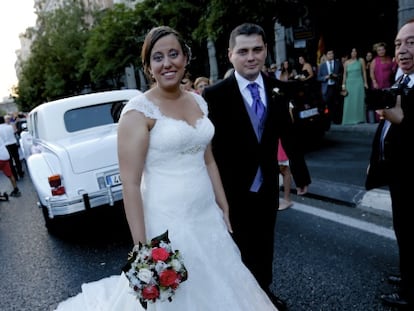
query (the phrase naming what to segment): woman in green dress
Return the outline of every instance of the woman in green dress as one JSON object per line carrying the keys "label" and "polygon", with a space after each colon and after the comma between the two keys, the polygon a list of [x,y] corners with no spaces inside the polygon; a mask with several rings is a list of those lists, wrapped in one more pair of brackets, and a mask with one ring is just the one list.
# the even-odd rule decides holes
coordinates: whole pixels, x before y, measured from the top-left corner
{"label": "woman in green dress", "polygon": [[365,105],[365,89],[368,88],[366,71],[365,70],[366,66],[363,58],[358,57],[358,53],[356,47],[351,50],[350,58],[345,62],[344,67],[343,82],[342,89],[346,94],[344,101],[342,125],[351,125],[366,122]]}

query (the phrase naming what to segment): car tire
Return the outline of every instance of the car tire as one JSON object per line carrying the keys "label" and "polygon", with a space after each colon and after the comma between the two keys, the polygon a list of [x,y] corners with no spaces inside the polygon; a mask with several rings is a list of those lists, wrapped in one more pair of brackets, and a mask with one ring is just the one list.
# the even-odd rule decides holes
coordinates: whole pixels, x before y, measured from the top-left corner
{"label": "car tire", "polygon": [[58,225],[57,226],[57,221],[58,220],[49,218],[48,211],[47,207],[42,205],[42,211],[45,222],[45,225],[49,233],[53,234],[56,233]]}

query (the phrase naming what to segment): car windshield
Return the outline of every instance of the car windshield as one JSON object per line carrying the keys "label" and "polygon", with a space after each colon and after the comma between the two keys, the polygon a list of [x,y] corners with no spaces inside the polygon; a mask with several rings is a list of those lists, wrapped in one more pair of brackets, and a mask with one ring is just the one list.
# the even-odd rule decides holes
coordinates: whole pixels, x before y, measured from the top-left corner
{"label": "car windshield", "polygon": [[67,111],[64,116],[65,127],[68,132],[73,132],[104,125],[113,123],[117,123],[119,119],[120,113],[127,101],[117,101],[115,102],[103,103],[101,104],[78,108]]}

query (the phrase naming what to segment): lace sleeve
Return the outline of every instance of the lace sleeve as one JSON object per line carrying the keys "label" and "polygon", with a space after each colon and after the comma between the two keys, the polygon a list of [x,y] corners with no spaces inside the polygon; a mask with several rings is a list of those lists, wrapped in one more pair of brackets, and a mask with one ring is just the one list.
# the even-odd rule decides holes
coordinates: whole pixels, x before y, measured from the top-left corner
{"label": "lace sleeve", "polygon": [[200,108],[205,116],[208,116],[208,107],[207,103],[204,98],[200,95],[195,93],[192,93],[194,96]]}
{"label": "lace sleeve", "polygon": [[152,103],[152,102],[148,100],[144,94],[141,94],[131,99],[125,106],[122,111],[122,115],[131,110],[135,110],[141,112],[147,117],[153,119],[157,119],[161,118],[161,114],[159,108]]}

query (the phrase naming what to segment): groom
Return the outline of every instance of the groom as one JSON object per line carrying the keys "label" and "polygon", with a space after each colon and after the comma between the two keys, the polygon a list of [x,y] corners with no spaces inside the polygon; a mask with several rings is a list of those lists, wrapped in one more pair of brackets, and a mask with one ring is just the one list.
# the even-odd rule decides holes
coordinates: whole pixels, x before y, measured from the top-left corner
{"label": "groom", "polygon": [[[267,57],[267,43],[265,34],[262,28],[255,24],[246,23],[236,27],[231,33],[229,42],[228,57],[235,70],[229,77],[205,89],[203,95],[209,106],[209,117],[216,128],[212,143],[213,151],[220,173],[230,208],[230,217],[234,233],[233,237],[240,249],[243,261],[280,311],[286,310],[286,304],[269,290],[272,280],[275,225],[279,201],[279,174],[277,162],[277,149],[279,136],[290,160],[292,174],[297,187],[297,194],[305,194],[311,181],[307,167],[294,135],[294,130],[289,111],[289,102],[283,94],[287,89],[287,84],[262,74],[261,70]],[[267,246],[259,249],[255,241],[260,241],[261,245]],[[258,88],[254,92],[252,83]],[[260,110],[264,115],[255,114]]]}

